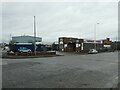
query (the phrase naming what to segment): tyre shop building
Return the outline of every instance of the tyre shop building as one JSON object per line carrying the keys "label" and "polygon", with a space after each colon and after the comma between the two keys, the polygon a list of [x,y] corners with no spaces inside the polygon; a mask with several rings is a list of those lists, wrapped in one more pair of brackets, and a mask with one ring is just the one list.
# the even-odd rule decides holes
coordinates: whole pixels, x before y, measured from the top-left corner
{"label": "tyre shop building", "polygon": [[83,49],[83,39],[74,38],[68,37],[59,37],[59,41],[58,39],[59,45],[59,49],[60,51],[69,52],[81,52]]}

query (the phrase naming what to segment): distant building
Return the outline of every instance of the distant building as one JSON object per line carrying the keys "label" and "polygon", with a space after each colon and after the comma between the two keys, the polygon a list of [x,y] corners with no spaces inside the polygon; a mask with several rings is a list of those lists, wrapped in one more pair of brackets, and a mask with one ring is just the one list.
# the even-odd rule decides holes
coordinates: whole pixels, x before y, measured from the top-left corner
{"label": "distant building", "polygon": [[120,50],[120,41],[116,41],[112,42],[112,45],[111,46],[113,50]]}
{"label": "distant building", "polygon": [[52,44],[52,50],[59,51],[59,45],[58,41],[54,42]]}
{"label": "distant building", "polygon": [[45,46],[47,51],[51,51],[52,49],[52,42],[41,42],[41,44]]}
{"label": "distant building", "polygon": [[[102,40],[96,40],[96,42],[93,41],[95,40],[84,40],[83,46],[83,50],[84,52],[88,52],[90,49],[94,49],[94,48],[99,51],[102,49],[103,49],[103,45]],[[95,47],[96,45],[96,49]]]}
{"label": "distant building", "polygon": [[104,49],[107,51],[111,51],[112,49],[112,40],[111,42],[110,38],[107,38],[103,40]]}
{"label": "distant building", "polygon": [[0,47],[3,48],[6,44],[7,43],[0,43]]}
{"label": "distant building", "polygon": [[103,40],[103,43],[104,47],[111,47],[112,43],[113,42],[109,39],[111,38],[107,38]]}
{"label": "distant building", "polygon": [[[34,43],[34,37],[32,36],[13,36],[12,39],[12,43]],[[42,42],[42,38],[40,37],[36,37],[36,42]]]}

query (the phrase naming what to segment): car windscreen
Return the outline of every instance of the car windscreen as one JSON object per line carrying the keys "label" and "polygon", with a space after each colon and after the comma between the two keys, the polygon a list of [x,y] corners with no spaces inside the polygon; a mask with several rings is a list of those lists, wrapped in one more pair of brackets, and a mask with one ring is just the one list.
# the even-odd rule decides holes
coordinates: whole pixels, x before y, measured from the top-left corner
{"label": "car windscreen", "polygon": [[20,47],[20,50],[27,50],[27,48],[25,47]]}

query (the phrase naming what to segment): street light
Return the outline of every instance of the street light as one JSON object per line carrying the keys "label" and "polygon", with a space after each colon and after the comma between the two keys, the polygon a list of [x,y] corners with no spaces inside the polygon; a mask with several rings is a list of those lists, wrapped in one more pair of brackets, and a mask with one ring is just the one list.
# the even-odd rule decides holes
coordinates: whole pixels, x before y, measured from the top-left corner
{"label": "street light", "polygon": [[96,26],[101,23],[97,23],[95,24],[94,25],[94,49],[96,49]]}

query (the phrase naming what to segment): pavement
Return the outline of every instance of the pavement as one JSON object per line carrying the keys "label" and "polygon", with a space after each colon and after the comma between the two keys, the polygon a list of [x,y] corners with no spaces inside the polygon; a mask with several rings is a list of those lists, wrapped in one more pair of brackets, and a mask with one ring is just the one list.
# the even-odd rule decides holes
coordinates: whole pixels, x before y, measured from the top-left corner
{"label": "pavement", "polygon": [[107,53],[89,54],[84,55],[74,54],[70,54],[58,57],[48,57],[40,58],[18,59],[2,59],[2,84],[3,88],[111,88],[117,85],[118,81],[118,52],[111,52]]}

